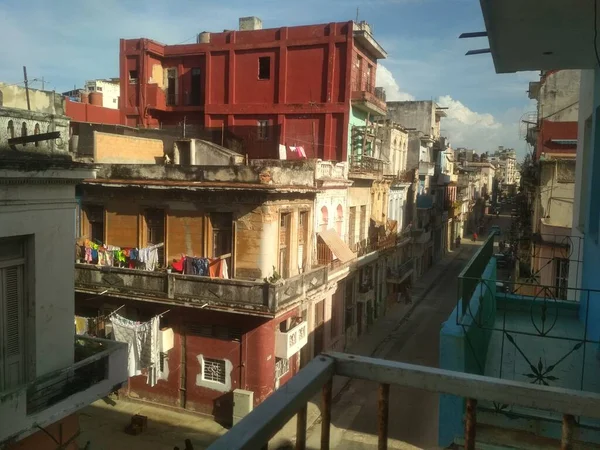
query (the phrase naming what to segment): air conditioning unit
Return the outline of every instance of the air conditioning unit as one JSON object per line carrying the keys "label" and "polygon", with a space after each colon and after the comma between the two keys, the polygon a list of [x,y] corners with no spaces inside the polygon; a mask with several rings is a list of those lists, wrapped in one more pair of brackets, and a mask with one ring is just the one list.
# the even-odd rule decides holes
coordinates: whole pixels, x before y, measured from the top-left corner
{"label": "air conditioning unit", "polygon": [[233,425],[236,425],[239,421],[253,410],[253,391],[238,389],[233,390]]}

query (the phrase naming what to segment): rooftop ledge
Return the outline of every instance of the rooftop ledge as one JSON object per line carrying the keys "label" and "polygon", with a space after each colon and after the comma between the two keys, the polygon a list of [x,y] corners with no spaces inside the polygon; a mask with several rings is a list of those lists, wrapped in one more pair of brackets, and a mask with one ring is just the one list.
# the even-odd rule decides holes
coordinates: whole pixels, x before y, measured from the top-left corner
{"label": "rooftop ledge", "polygon": [[75,264],[75,292],[95,295],[106,290],[106,295],[113,297],[149,301],[160,303],[218,310],[235,310],[249,314],[263,316],[271,316],[321,289],[326,287],[328,274],[326,267],[321,266],[294,277],[282,280],[278,283],[273,284],[262,281],[251,281],[235,279],[222,279],[191,275],[184,275],[160,272],[149,272],[141,270],[98,266],[86,264]]}

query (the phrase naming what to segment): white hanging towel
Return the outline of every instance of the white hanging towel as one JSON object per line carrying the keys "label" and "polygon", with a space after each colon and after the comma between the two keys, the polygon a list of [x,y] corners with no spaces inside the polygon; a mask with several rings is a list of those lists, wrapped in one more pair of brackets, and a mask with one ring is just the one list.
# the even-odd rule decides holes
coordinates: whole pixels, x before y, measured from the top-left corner
{"label": "white hanging towel", "polygon": [[142,374],[142,369],[147,369],[148,373],[148,382],[152,387],[156,384],[158,377],[158,372],[160,365],[159,328],[159,316],[154,317],[151,321],[143,323],[134,322],[117,314],[113,314],[110,318],[113,328],[113,335],[116,341],[123,342],[128,344],[128,374],[130,377],[137,376]]}
{"label": "white hanging towel", "polygon": [[282,160],[286,160],[287,158],[287,149],[285,145],[280,144],[279,147],[279,159]]}

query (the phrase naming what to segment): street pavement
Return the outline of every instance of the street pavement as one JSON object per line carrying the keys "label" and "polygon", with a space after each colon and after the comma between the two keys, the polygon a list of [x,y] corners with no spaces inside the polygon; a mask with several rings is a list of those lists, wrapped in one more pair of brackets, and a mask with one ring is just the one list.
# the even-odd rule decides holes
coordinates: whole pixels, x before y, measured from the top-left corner
{"label": "street pavement", "polygon": [[[415,304],[377,344],[374,353],[360,353],[390,360],[406,362],[434,367],[438,367],[439,357],[439,334],[443,322],[447,320],[457,302],[457,277],[482,242],[474,243],[465,239],[459,248],[430,269],[414,286],[413,293]],[[378,388],[376,384],[360,380],[353,380],[344,385],[334,404],[332,414],[332,448],[348,450],[369,450],[377,448],[377,432]],[[389,408],[389,436],[388,449],[436,449],[438,429],[438,394],[419,390],[391,386]],[[314,426],[309,430],[308,448],[319,448],[320,426]]]}

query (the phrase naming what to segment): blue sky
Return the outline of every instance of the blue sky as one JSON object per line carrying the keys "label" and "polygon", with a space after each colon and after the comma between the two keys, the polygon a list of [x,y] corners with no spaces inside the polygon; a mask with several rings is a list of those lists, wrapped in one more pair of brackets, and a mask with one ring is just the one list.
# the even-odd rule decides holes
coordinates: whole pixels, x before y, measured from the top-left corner
{"label": "blue sky", "polygon": [[442,122],[442,130],[454,147],[464,146],[482,151],[490,150],[499,145],[514,147],[523,156],[526,143],[518,136],[521,115],[536,108],[527,98],[528,82],[537,78],[537,73],[526,73],[498,75],[494,73],[491,55],[463,56],[467,50],[488,47],[486,38],[463,40],[456,39],[461,32],[485,30],[478,0],[258,0],[250,1],[228,0],[219,2],[202,0],[157,1],[115,0],[92,1],[0,0],[0,81],[17,82],[22,79],[22,66],[27,64],[29,78],[46,78],[46,89],[64,91],[83,84],[86,79],[118,76],[119,38],[147,37],[169,44],[192,42],[198,32],[237,28],[237,18],[254,14],[262,19],[264,27],[272,27],[352,20],[358,16],[372,25],[375,37],[388,52],[389,58],[381,62],[384,68],[378,71],[378,84],[386,87],[389,99],[434,99],[448,108],[448,118]]}

